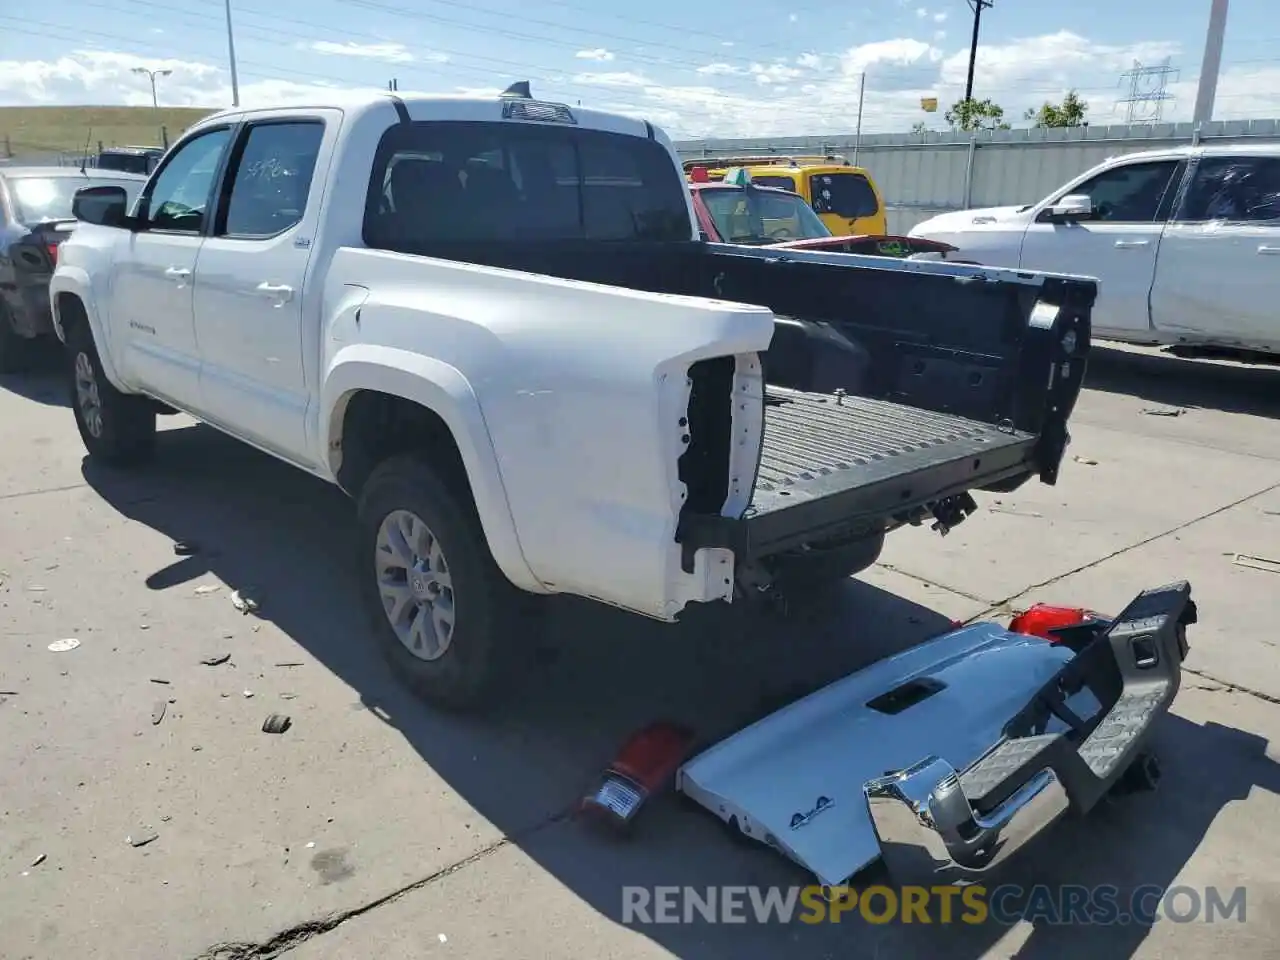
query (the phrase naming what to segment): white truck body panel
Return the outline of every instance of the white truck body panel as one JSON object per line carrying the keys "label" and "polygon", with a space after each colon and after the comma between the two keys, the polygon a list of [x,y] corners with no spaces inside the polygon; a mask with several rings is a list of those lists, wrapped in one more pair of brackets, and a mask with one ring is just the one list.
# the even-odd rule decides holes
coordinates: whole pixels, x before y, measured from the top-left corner
{"label": "white truck body panel", "polygon": [[[763,308],[619,288],[364,248],[362,233],[369,172],[381,134],[400,119],[392,97],[365,97],[350,105],[222,112],[193,125],[181,143],[239,121],[315,120],[326,126],[302,220],[277,236],[248,243],[238,239],[87,227],[66,247],[51,286],[57,330],[57,295],[73,294],[85,304],[108,379],[120,389],[153,397],[306,471],[335,482],[342,457],[335,445],[347,401],[358,390],[380,391],[423,403],[450,425],[469,472],[479,514],[496,562],[513,583],[528,591],[574,593],[669,621],[689,602],[730,598],[733,560],[729,550],[700,549],[693,574],[682,571],[674,529],[684,489],[674,471],[682,432],[659,424],[676,422],[687,405],[686,369],[704,357],[740,356],[741,395],[758,409],[763,400],[757,359],[773,337],[773,313]],[[498,99],[431,97],[403,101],[412,119],[504,122]],[[577,127],[656,139],[680,167],[669,137],[640,120],[575,108]],[[736,455],[736,486],[725,507],[739,515],[750,495],[759,440]],[[698,236],[688,195],[690,240]]]}

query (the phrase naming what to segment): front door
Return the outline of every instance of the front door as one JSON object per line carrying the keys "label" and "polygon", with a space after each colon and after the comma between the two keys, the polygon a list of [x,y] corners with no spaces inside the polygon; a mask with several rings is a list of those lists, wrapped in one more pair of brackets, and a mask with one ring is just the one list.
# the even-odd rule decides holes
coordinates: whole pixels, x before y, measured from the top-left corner
{"label": "front door", "polygon": [[[304,282],[319,217],[320,191],[311,189],[314,176],[323,182],[322,147],[327,163],[326,124],[322,115],[250,122],[242,128],[228,163],[223,205],[200,254],[196,272],[195,325],[202,364],[202,405],[211,421],[235,425],[237,432],[283,457],[297,461],[308,460],[306,430],[308,388],[303,331]],[[328,127],[331,139],[336,130],[336,116]],[[314,309],[318,312],[320,290],[316,290]]]}
{"label": "front door", "polygon": [[125,344],[121,376],[183,409],[199,412],[199,359],[193,324],[193,287],[195,272],[218,170],[232,133],[229,126],[206,131],[179,145],[141,195],[137,210],[138,228],[123,240],[113,265],[113,307],[120,315],[111,320]]}
{"label": "front door", "polygon": [[[1087,276],[1099,280],[1099,293],[1092,312],[1093,334],[1105,338],[1109,334],[1140,339],[1151,332],[1149,301],[1164,224],[1178,184],[1179,160],[1138,161],[1113,167],[1067,190],[1066,194],[1090,196],[1094,213],[1085,219],[1062,223],[1047,222],[1043,213],[1025,231],[1019,264],[1022,268]],[[1054,197],[1044,205],[1049,207],[1061,197]]]}

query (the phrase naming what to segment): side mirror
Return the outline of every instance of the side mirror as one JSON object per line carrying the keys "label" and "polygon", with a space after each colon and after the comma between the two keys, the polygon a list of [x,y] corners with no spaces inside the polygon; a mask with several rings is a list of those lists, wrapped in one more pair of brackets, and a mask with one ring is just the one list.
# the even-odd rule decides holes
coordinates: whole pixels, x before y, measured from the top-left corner
{"label": "side mirror", "polygon": [[1044,211],[1043,215],[1045,219],[1051,222],[1067,222],[1087,218],[1093,214],[1093,206],[1091,198],[1086,195],[1078,194],[1064,196]]}
{"label": "side mirror", "polygon": [[128,197],[124,188],[112,185],[101,185],[80,188],[75,193],[72,206],[73,217],[83,222],[110,227],[127,227],[128,217],[127,213]]}

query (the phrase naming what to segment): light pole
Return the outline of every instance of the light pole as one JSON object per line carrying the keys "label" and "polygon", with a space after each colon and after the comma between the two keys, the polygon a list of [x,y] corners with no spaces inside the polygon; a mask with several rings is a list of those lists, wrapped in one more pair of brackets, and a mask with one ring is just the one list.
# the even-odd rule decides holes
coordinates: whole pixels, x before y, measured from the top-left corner
{"label": "light pole", "polygon": [[981,13],[983,9],[993,6],[994,0],[969,0],[969,4],[974,14],[970,56],[969,61],[965,97],[965,102],[972,101],[972,95],[976,58],[979,38]]}
{"label": "light pole", "polygon": [[152,70],[142,67],[136,67],[131,70],[134,73],[148,76],[150,80],[152,96],[153,96],[153,108],[158,109],[158,101],[156,81],[158,77],[163,77],[171,74],[172,70],[168,69],[158,70]]}
{"label": "light pole", "polygon": [[1221,58],[1228,11],[1228,0],[1211,0],[1211,6],[1202,63],[1193,115],[1193,122],[1199,124],[1211,121],[1221,65]]}
{"label": "light pole", "polygon": [[230,0],[225,0],[225,9],[230,71],[234,107],[238,107],[240,104],[234,42],[233,35],[231,7]]}

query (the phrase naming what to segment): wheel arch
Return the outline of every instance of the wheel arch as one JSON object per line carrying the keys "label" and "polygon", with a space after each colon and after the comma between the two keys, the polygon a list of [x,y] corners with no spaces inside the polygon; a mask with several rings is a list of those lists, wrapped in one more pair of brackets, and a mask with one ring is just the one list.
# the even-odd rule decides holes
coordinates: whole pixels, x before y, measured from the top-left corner
{"label": "wheel arch", "polygon": [[361,346],[349,348],[331,365],[322,394],[324,398],[320,428],[329,474],[349,495],[356,496],[373,469],[386,458],[413,450],[426,451],[448,481],[460,485],[475,509],[490,550],[500,569],[515,586],[531,592],[548,592],[529,567],[522,550],[497,459],[479,404],[468,381],[455,368],[436,360],[388,348]]}

